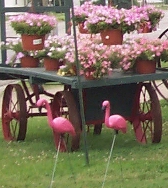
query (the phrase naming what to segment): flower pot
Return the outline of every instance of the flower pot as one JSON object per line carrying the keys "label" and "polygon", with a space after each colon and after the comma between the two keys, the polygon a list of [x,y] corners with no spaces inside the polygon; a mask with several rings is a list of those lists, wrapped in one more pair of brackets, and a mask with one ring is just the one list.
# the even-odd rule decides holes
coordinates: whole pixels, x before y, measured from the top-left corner
{"label": "flower pot", "polygon": [[152,28],[150,28],[149,29],[148,24],[144,23],[145,24],[141,24],[140,27],[139,33],[151,33],[152,32]]}
{"label": "flower pot", "polygon": [[117,29],[113,29],[109,30],[105,30],[101,32],[100,33],[102,41],[103,44],[106,45],[121,45],[123,41],[123,34],[121,30]]}
{"label": "flower pot", "polygon": [[89,75],[85,74],[84,76],[86,80],[95,80],[97,78],[93,77],[93,75]]}
{"label": "flower pot", "polygon": [[22,42],[23,51],[24,50],[28,50],[26,51],[35,50],[40,50],[44,48],[44,45],[45,35],[37,36],[39,35],[23,35],[21,36]]}
{"label": "flower pot", "polygon": [[80,33],[83,34],[88,34],[88,30],[86,29],[84,29],[84,22],[82,22],[78,24],[78,28]]}
{"label": "flower pot", "polygon": [[57,71],[59,68],[63,63],[58,60],[59,59],[55,59],[47,57],[45,58],[44,59],[44,66],[45,70],[50,71]]}
{"label": "flower pot", "polygon": [[93,75],[93,74],[95,70],[95,68],[91,67],[92,68],[88,68],[87,71],[85,69],[84,76],[86,80],[95,80],[96,79]]}
{"label": "flower pot", "polygon": [[38,58],[34,58],[30,56],[24,56],[26,57],[22,57],[20,60],[21,64],[21,67],[26,68],[33,68],[38,67],[39,63],[39,59]]}
{"label": "flower pot", "polygon": [[138,60],[137,62],[136,60],[135,69],[136,73],[142,74],[146,74],[155,73],[156,71],[156,61],[146,60]]}

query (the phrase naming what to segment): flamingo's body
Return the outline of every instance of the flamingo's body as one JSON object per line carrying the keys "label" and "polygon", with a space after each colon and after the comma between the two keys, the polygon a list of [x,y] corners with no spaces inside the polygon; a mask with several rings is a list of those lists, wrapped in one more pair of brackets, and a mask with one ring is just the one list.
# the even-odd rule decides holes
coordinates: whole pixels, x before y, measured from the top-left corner
{"label": "flamingo's body", "polygon": [[125,118],[120,115],[117,114],[113,115],[110,116],[110,102],[106,100],[106,102],[105,100],[102,104],[102,108],[105,109],[105,122],[104,122],[107,127],[118,131],[119,130],[120,130],[124,133],[126,133],[127,128],[127,124]]}
{"label": "flamingo's body", "polygon": [[116,137],[117,134],[120,129],[123,133],[126,133],[127,125],[126,120],[122,116],[117,114],[113,115],[110,116],[110,102],[106,100],[102,104],[102,109],[105,109],[105,120],[104,122],[107,127],[115,130],[115,134],[112,142],[110,151],[108,160],[106,170],[104,177],[103,183],[102,184],[102,188],[104,188],[105,181],[107,174],[108,169],[110,162],[111,157],[114,145]]}
{"label": "flamingo's body", "polygon": [[61,134],[68,133],[73,136],[76,134],[75,131],[74,127],[73,126],[69,120],[65,118],[61,117],[57,117],[53,119],[51,109],[49,104],[47,100],[45,99],[39,99],[36,104],[37,104],[38,107],[42,106],[46,108],[47,110],[48,123],[55,133],[59,133]]}
{"label": "flamingo's body", "polygon": [[52,177],[50,187],[51,188],[53,184],[54,176],[55,173],[57,160],[59,151],[65,152],[66,150],[67,152],[67,148],[65,148],[65,144],[63,136],[64,133],[68,133],[73,136],[75,136],[75,130],[73,126],[69,120],[65,118],[61,117],[57,117],[53,119],[51,110],[50,105],[46,99],[39,99],[36,104],[39,107],[45,107],[47,110],[47,114],[49,126],[52,128],[54,134],[54,138],[57,149],[56,157],[55,159],[55,163],[54,165]]}

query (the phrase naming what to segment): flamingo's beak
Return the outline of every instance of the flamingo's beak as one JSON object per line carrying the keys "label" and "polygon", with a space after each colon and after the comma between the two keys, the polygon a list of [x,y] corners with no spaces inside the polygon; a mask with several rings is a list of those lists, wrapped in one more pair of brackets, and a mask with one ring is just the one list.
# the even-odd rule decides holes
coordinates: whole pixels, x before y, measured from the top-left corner
{"label": "flamingo's beak", "polygon": [[107,106],[102,106],[102,111],[105,111],[106,107]]}

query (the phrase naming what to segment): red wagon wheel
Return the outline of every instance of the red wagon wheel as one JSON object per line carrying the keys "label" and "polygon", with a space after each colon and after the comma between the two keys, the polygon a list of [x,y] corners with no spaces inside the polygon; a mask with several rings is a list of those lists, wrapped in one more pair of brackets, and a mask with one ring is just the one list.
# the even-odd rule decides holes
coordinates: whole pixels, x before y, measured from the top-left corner
{"label": "red wagon wheel", "polygon": [[133,114],[133,121],[132,121],[135,133],[136,138],[139,142],[144,143],[150,142],[155,143],[159,143],[161,139],[162,131],[162,120],[160,104],[156,93],[150,83],[140,83],[137,87],[137,91],[136,93],[133,111],[132,116]]}
{"label": "red wagon wheel", "polygon": [[[53,117],[62,116],[70,120],[75,129],[76,135],[71,138],[70,138],[68,134],[64,134],[64,138],[61,142],[60,151],[63,152],[67,151],[68,144],[70,145],[71,149],[71,151],[75,151],[79,149],[80,140],[81,128],[82,127],[81,122],[80,114],[73,96],[71,92],[69,91],[60,91],[62,92],[57,92],[54,97],[52,104]],[[58,133],[54,133],[54,137],[56,146],[58,149],[58,144],[59,142],[60,136]],[[71,139],[71,143],[70,141]]]}
{"label": "red wagon wheel", "polygon": [[10,84],[12,85],[8,85],[5,90],[4,93],[2,104],[2,124],[4,139],[9,141],[12,140],[17,140],[15,141],[23,140],[25,139],[27,128],[27,119],[26,102],[24,94],[22,87],[18,84]]}
{"label": "red wagon wheel", "polygon": [[[154,81],[152,82],[156,90],[162,98],[168,101],[168,93],[166,96],[165,93],[162,92],[163,90],[168,89],[168,80],[166,79],[159,81]],[[167,29],[163,31],[158,38],[162,40],[168,40],[168,29]],[[158,68],[162,68],[167,69],[168,72],[168,67],[165,67],[165,63],[162,63],[159,59],[157,66]]]}

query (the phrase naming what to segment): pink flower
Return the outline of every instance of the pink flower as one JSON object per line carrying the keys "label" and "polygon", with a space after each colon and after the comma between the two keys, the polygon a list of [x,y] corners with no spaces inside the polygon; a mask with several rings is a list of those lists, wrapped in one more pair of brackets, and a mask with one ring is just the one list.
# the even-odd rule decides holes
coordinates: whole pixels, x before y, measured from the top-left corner
{"label": "pink flower", "polygon": [[[12,27],[13,27],[16,32],[16,33],[23,34],[32,34],[43,35],[49,33],[57,25],[57,21],[55,17],[56,16],[51,16],[43,14],[23,13],[25,14],[21,14],[14,16],[10,16],[9,19],[10,22]],[[39,28],[40,26],[40,30]]]}
{"label": "pink flower", "polygon": [[22,52],[19,52],[16,57],[16,59],[19,59],[25,56]]}
{"label": "pink flower", "polygon": [[[168,59],[167,57],[168,51],[168,45],[167,47],[168,41],[163,42],[162,40],[158,39],[139,38],[136,39],[132,41],[131,39],[127,44],[127,47],[125,48],[123,47],[121,54],[123,55],[123,59],[119,63],[122,69],[127,70],[133,67],[137,59],[138,60],[151,60],[156,61],[157,56],[158,57],[164,60],[164,59]],[[165,46],[164,44],[165,42]]]}

